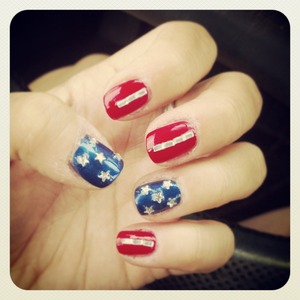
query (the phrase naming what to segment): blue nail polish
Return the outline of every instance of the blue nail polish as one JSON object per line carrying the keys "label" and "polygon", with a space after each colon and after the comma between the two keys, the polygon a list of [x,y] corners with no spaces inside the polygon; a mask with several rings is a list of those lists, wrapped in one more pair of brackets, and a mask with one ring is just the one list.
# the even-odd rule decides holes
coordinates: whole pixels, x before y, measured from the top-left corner
{"label": "blue nail polish", "polygon": [[140,186],[135,190],[135,202],[138,210],[141,215],[150,215],[159,213],[167,210],[172,208],[180,203],[181,197],[181,193],[179,188],[176,182],[171,180],[164,180],[150,183]]}
{"label": "blue nail polish", "polygon": [[75,152],[71,161],[71,165],[80,176],[93,185],[98,187],[103,188],[111,184],[118,176],[123,168],[123,162],[119,154],[117,154],[112,151],[97,140],[89,135],[85,135],[81,140],[79,146]]}

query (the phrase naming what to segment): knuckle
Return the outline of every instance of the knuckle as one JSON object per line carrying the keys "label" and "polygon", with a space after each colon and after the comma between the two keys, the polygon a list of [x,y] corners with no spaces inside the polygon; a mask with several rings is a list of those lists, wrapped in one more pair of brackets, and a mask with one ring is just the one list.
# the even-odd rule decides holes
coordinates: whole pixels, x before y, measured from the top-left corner
{"label": "knuckle", "polygon": [[263,184],[267,174],[267,168],[263,153],[259,147],[253,144],[246,142],[239,142],[229,146],[224,151],[221,162],[215,164],[214,168],[216,173],[215,177],[218,188],[214,190],[215,207],[219,206],[230,201],[243,199],[249,196]]}
{"label": "knuckle", "polygon": [[251,158],[252,156],[253,163],[253,167],[256,174],[256,184],[258,188],[261,184],[262,184],[265,179],[267,175],[267,168],[266,161],[264,155],[262,151],[258,146],[251,143],[247,143],[249,149],[252,153]]}
{"label": "knuckle", "polygon": [[[189,272],[200,272],[205,273],[213,271],[225,264],[232,255],[234,247],[234,236],[231,230],[228,226],[217,221],[209,220],[201,220],[201,226],[205,230],[200,230],[200,228],[194,228],[194,240],[195,244],[191,253],[189,260],[186,265]],[[219,239],[215,239],[215,237],[219,237]]]}
{"label": "knuckle", "polygon": [[191,246],[191,251],[185,262],[185,269],[192,273],[197,272],[203,268],[206,264],[206,252],[207,252],[205,248],[209,245],[209,241],[206,240],[206,235],[201,234],[201,230],[198,229],[200,228],[195,227],[193,233],[193,240],[194,244],[192,248]]}
{"label": "knuckle", "polygon": [[[49,105],[54,102],[52,97],[45,94],[37,93],[33,93],[24,101],[23,106],[26,106],[23,110],[23,128],[22,132],[27,132],[27,134],[23,136],[22,141],[23,147],[19,151],[19,157],[25,159],[29,157],[34,156],[40,147],[42,145],[48,130],[52,125],[48,123],[54,123],[52,116],[56,116],[60,112],[55,109],[56,105]],[[34,125],[32,124],[32,120],[34,120]]]}
{"label": "knuckle", "polygon": [[233,175],[228,168],[229,167],[225,164],[216,164],[216,174],[217,174],[216,178],[218,186],[218,187],[215,191],[215,198],[214,202],[216,207],[220,205],[220,203],[222,204],[227,202],[228,200],[232,198],[230,190],[231,192],[233,189],[233,184],[235,184],[233,181],[232,175]]}
{"label": "knuckle", "polygon": [[[217,55],[217,46],[214,40],[208,31],[201,25],[197,23],[189,21],[171,21],[160,25],[160,30],[169,36],[173,36],[181,45],[184,45],[184,47],[179,47],[180,51],[177,55],[180,60],[186,62],[188,58],[198,62],[196,59],[200,52],[202,57],[205,56],[215,59]],[[197,63],[194,67],[197,67],[199,63]],[[172,52],[176,53],[177,51]]]}
{"label": "knuckle", "polygon": [[256,83],[253,78],[249,75],[245,73],[241,72],[237,72],[233,71],[234,72],[227,72],[222,75],[229,81],[227,86],[231,86],[237,91],[236,95],[237,93],[239,95],[239,99],[243,99],[247,100],[247,106],[255,115],[259,115],[260,112],[262,107],[262,97],[258,87]]}
{"label": "knuckle", "polygon": [[[267,175],[267,168],[263,152],[259,147],[251,143],[247,142],[241,142],[238,146],[240,147],[241,155],[243,155],[243,160],[248,162],[244,162],[248,167],[243,171],[242,176],[240,174],[240,180],[243,185],[243,188],[239,190],[237,199],[243,199],[249,196],[262,185]],[[239,179],[237,177],[237,182]]]}
{"label": "knuckle", "polygon": [[262,97],[258,87],[256,83],[252,77],[247,74],[243,73],[238,73],[239,77],[239,81],[242,87],[243,86],[244,88],[244,92],[248,94],[252,101],[249,103],[252,104],[252,109],[258,114],[260,113],[262,106]]}
{"label": "knuckle", "polygon": [[[188,23],[187,33],[183,33],[188,39],[188,41],[190,45],[190,49],[193,50],[194,56],[196,56],[200,55],[203,57],[209,57],[214,60],[216,59],[217,53],[217,46],[214,40],[208,31],[202,26],[198,24],[192,23]],[[188,52],[187,54],[188,56],[192,53]],[[205,62],[201,61],[202,65]],[[202,66],[198,66],[199,68]]]}
{"label": "knuckle", "polygon": [[253,126],[260,114],[262,106],[262,97],[254,81],[249,75],[239,72],[226,72],[217,76],[214,87],[212,87],[222,100],[222,105],[224,110],[230,118],[229,122],[233,122],[233,129],[235,129],[232,134],[239,136],[250,129]]}

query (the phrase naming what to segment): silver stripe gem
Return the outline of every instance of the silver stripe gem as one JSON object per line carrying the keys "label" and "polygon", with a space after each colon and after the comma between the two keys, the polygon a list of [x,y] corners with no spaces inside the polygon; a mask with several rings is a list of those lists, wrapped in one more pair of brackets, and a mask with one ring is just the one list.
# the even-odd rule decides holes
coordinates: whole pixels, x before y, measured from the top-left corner
{"label": "silver stripe gem", "polygon": [[176,145],[194,137],[195,135],[193,131],[188,131],[180,136],[176,137],[173,139],[160,144],[158,144],[153,147],[153,151],[156,152],[172,147]]}
{"label": "silver stripe gem", "polygon": [[121,244],[124,245],[139,245],[148,247],[152,247],[154,246],[154,242],[151,240],[140,239],[128,238],[121,238],[123,239],[119,239],[121,240]]}
{"label": "silver stripe gem", "polygon": [[143,88],[123,99],[116,102],[116,106],[119,108],[121,108],[125,106],[138,99],[147,94],[147,89],[145,88]]}

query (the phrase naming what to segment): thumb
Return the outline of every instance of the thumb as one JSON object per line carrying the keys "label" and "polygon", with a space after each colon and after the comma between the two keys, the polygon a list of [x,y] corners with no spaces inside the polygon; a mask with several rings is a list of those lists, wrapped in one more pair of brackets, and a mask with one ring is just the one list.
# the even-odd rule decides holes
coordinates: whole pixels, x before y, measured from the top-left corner
{"label": "thumb", "polygon": [[85,119],[77,114],[55,97],[51,95],[42,93],[11,93],[10,126],[11,130],[10,147],[10,154],[11,160],[21,160],[25,162],[34,169],[55,181],[84,188],[92,187],[90,184],[101,188],[110,185],[119,175],[123,167],[123,162],[119,155],[111,150],[105,138]]}

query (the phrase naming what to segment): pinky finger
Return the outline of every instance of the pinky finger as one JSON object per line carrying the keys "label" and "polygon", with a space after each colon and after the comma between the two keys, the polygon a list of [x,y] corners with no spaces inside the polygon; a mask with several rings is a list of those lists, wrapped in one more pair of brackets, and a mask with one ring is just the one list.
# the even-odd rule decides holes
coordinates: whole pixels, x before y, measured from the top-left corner
{"label": "pinky finger", "polygon": [[127,262],[138,266],[152,268],[162,268],[175,275],[187,273],[200,272],[210,272],[224,265],[233,254],[234,248],[234,236],[229,227],[222,223],[215,221],[208,220],[195,222],[195,221],[182,220],[174,223],[150,223],[136,224],[120,232],[117,237],[116,245],[119,252]]}

